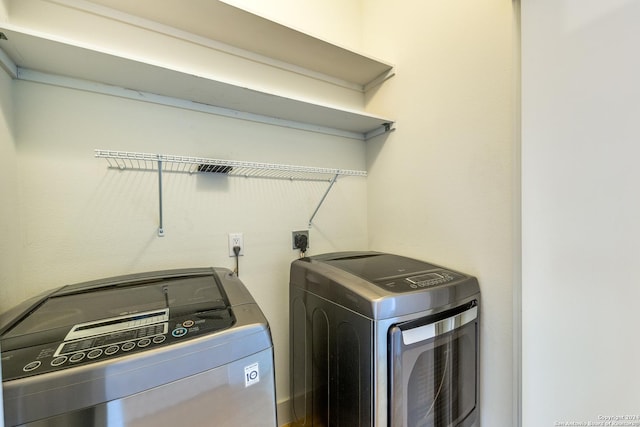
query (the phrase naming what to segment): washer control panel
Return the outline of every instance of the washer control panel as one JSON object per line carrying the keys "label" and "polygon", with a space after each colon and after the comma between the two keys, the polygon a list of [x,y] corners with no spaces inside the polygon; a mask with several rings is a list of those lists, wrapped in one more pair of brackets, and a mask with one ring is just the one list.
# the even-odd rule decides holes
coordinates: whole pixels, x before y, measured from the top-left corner
{"label": "washer control panel", "polygon": [[[147,321],[138,326],[131,324],[126,328],[100,334],[38,346],[13,350],[2,353],[2,369],[4,380],[8,380],[60,370],[117,357],[120,357],[175,343],[201,335],[228,328],[235,322],[233,314],[229,308],[195,313],[172,319],[157,316],[158,322],[154,323]],[[71,331],[79,329],[75,326]]]}

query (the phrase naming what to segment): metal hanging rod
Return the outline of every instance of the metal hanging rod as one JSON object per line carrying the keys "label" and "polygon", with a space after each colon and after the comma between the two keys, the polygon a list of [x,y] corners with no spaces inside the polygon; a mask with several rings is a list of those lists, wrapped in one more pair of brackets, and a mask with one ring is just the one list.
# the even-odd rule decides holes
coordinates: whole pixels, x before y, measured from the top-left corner
{"label": "metal hanging rod", "polygon": [[291,165],[263,163],[182,156],[95,149],[95,158],[105,158],[109,168],[124,170],[153,171],[158,173],[159,199],[159,221],[158,236],[164,236],[163,219],[162,172],[219,174],[236,177],[261,178],[301,181],[327,181],[329,185],[309,220],[309,228],[313,220],[339,176],[367,176],[367,171],[325,168]]}

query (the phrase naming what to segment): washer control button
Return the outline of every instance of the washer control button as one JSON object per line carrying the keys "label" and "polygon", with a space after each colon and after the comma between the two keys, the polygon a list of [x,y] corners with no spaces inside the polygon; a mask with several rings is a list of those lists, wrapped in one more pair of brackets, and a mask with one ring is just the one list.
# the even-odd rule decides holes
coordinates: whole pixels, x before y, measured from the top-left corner
{"label": "washer control button", "polygon": [[196,323],[192,320],[187,320],[182,323],[183,327],[187,328],[191,327]]}
{"label": "washer control button", "polygon": [[55,367],[64,364],[67,360],[67,356],[59,356],[55,358],[50,362],[50,365]]}
{"label": "washer control button", "polygon": [[88,358],[90,359],[94,359],[102,355],[103,354],[103,350],[101,349],[94,349],[90,351],[89,351],[87,355]]}
{"label": "washer control button", "polygon": [[130,341],[123,343],[121,347],[123,351],[129,351],[136,347],[136,343],[131,341]]}
{"label": "washer control button", "polygon": [[166,340],[166,336],[164,335],[156,335],[158,336],[154,336],[152,340],[154,344],[159,344],[165,341]]}
{"label": "washer control button", "polygon": [[172,335],[175,337],[181,337],[187,334],[187,329],[183,327],[178,327],[172,331]]}
{"label": "washer control button", "polygon": [[69,357],[69,361],[72,363],[76,363],[84,359],[85,357],[85,353],[81,352],[77,353],[75,353]]}
{"label": "washer control button", "polygon": [[111,345],[104,350],[105,355],[112,355],[118,352],[119,348],[117,345]]}
{"label": "washer control button", "polygon": [[39,361],[32,361],[23,367],[23,371],[25,372],[29,372],[34,370],[41,366],[41,362]]}
{"label": "washer control button", "polygon": [[151,340],[147,338],[146,338],[138,341],[137,346],[143,348],[141,347],[146,347],[151,344]]}

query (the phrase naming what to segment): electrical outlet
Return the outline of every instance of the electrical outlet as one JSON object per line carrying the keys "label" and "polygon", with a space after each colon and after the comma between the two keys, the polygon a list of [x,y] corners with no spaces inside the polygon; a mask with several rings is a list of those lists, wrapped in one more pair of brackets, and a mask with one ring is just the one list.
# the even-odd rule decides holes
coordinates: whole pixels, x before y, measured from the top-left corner
{"label": "electrical outlet", "polygon": [[306,240],[306,244],[305,251],[309,248],[309,234],[308,230],[302,230],[300,231],[293,231],[292,234],[292,249],[301,249],[301,242]]}
{"label": "electrical outlet", "polygon": [[231,258],[236,256],[233,248],[236,246],[240,247],[239,257],[240,256],[244,255],[244,248],[243,233],[228,233],[229,255]]}

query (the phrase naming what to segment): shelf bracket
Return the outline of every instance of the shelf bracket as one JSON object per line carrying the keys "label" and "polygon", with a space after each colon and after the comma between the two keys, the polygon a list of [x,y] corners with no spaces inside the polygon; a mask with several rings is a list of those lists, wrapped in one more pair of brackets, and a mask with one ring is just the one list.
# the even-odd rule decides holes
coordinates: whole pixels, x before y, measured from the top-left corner
{"label": "shelf bracket", "polygon": [[367,141],[375,137],[391,132],[395,131],[394,123],[392,122],[385,122],[380,126],[364,134],[364,140]]}
{"label": "shelf bracket", "polygon": [[340,173],[336,173],[331,180],[329,185],[312,215],[309,220],[308,224],[309,228],[311,228],[313,220],[327,196],[330,191],[335,183]]}

